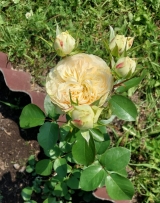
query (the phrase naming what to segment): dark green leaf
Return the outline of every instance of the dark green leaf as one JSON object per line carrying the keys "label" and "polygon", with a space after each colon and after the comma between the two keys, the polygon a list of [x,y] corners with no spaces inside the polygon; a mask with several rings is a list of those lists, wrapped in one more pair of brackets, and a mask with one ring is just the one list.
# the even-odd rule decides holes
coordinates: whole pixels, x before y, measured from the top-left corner
{"label": "dark green leaf", "polygon": [[90,166],[85,169],[84,170],[81,175],[80,180],[80,187],[83,189],[81,190],[87,191],[91,191],[97,188],[102,181],[104,177],[105,173],[105,172],[101,165],[97,164],[95,165]]}
{"label": "dark green leaf", "polygon": [[23,203],[37,203],[37,202],[33,200],[28,200],[30,201],[26,201]]}
{"label": "dark green leaf", "polygon": [[63,183],[58,183],[55,187],[54,192],[57,197],[64,196],[68,193],[68,191],[67,186],[65,182],[61,182]]}
{"label": "dark green leaf", "polygon": [[42,110],[37,106],[33,104],[28,104],[28,105],[24,107],[21,113],[20,118],[20,127],[25,128],[30,128],[41,125],[44,123],[45,117],[45,116]]}
{"label": "dark green leaf", "polygon": [[34,169],[36,169],[36,173],[43,176],[47,176],[51,174],[52,170],[52,162],[48,159],[44,159],[40,161],[36,164],[36,168]]}
{"label": "dark green leaf", "polygon": [[32,155],[28,158],[28,164],[34,166],[36,162],[35,157],[36,156]]}
{"label": "dark green leaf", "polygon": [[57,173],[59,176],[64,177],[67,175],[67,163],[65,159],[63,158],[57,158],[54,163],[54,169]]}
{"label": "dark green leaf", "polygon": [[81,134],[80,130],[76,135],[76,141],[72,148],[72,152],[73,158],[77,163],[82,164],[87,166],[93,162],[95,158],[95,147],[94,142],[92,136],[90,136],[89,142],[86,141]]}
{"label": "dark green leaf", "polygon": [[57,142],[59,135],[59,129],[58,124],[47,122],[42,126],[41,125],[38,135],[38,141],[41,147],[46,151],[52,149]]}
{"label": "dark green leaf", "polygon": [[31,198],[31,197],[33,190],[31,187],[24,187],[26,188],[22,189],[21,195],[24,201],[30,200]]}
{"label": "dark green leaf", "polygon": [[67,142],[64,141],[59,143],[59,148],[65,153],[71,152],[72,145]]}
{"label": "dark green leaf", "polygon": [[108,134],[106,134],[108,133],[104,134],[104,141],[103,142],[99,142],[95,141],[95,143],[96,153],[100,155],[101,154],[102,154],[107,150],[110,145],[110,138]]}
{"label": "dark green leaf", "polygon": [[113,148],[112,148],[106,151],[105,153],[100,156],[99,161],[104,168],[109,171],[116,171],[118,172],[126,167],[130,160],[130,151],[128,149],[121,147],[115,147]]}
{"label": "dark green leaf", "polygon": [[72,175],[71,175],[67,181],[68,188],[69,187],[72,189],[79,189],[79,180],[76,176]]}
{"label": "dark green leaf", "polygon": [[47,197],[47,199],[42,202],[44,203],[57,203],[56,198],[49,197],[48,199]]}
{"label": "dark green leaf", "polygon": [[49,149],[45,150],[44,148],[44,151],[45,155],[51,158],[52,159],[56,159],[59,155],[60,157],[60,155],[62,152],[59,147],[55,145],[52,149],[48,150]]}
{"label": "dark green leaf", "polygon": [[138,114],[137,115],[137,110],[133,102],[127,98],[123,96],[119,95],[114,95],[114,97],[113,95],[109,101],[111,107],[112,113],[118,117],[119,118],[126,121],[135,121]]}
{"label": "dark green leaf", "polygon": [[64,126],[60,127],[60,140],[63,141],[64,141],[66,137],[70,131],[71,130],[71,126],[67,125],[62,125]]}
{"label": "dark green leaf", "polygon": [[106,186],[107,192],[111,199],[118,200],[131,200],[134,194],[134,188],[132,184],[128,179],[117,174],[111,174],[107,176],[106,181]]}
{"label": "dark green leaf", "polygon": [[[57,182],[55,183],[59,182],[62,182],[64,179],[64,177],[62,177],[57,174],[53,176],[51,180],[50,178],[51,182]],[[53,184],[52,183],[52,185],[53,185]]]}
{"label": "dark green leaf", "polygon": [[65,156],[65,157],[68,162],[75,163],[75,160],[73,158],[72,153],[67,153]]}

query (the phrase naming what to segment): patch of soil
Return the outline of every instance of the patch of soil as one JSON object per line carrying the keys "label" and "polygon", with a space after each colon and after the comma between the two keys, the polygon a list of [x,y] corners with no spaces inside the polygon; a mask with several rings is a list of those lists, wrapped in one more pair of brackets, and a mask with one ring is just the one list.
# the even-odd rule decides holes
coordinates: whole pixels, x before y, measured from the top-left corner
{"label": "patch of soil", "polygon": [[[19,122],[19,117],[21,112],[21,108],[31,102],[30,98],[27,94],[23,93],[11,92],[5,84],[4,79],[2,74],[0,74],[0,193],[2,197],[3,195],[2,203],[20,203],[24,202],[21,197],[21,189],[32,184],[32,175],[25,173],[25,169],[26,165],[28,159],[31,154],[37,155],[40,151],[39,146],[36,140],[38,129],[34,128],[33,129],[25,130],[20,129],[18,124]],[[12,104],[16,106],[13,107],[7,106]],[[5,105],[3,102],[7,102]]]}

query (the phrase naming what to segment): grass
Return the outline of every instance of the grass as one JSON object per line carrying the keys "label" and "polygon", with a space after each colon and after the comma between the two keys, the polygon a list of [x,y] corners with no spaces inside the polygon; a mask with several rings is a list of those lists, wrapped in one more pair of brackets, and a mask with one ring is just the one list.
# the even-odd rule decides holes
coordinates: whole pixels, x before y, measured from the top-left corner
{"label": "grass", "polygon": [[[0,50],[8,54],[11,61],[15,68],[25,70],[29,70],[38,84],[43,84],[47,72],[53,67],[59,59],[54,51],[53,44],[55,36],[56,21],[64,31],[69,30],[72,35],[79,41],[79,50],[94,54],[106,59],[108,55],[105,49],[104,42],[109,36],[109,25],[113,26],[118,34],[124,34],[130,36],[135,36],[134,47],[130,53],[132,57],[138,57],[138,62],[141,67],[147,70],[146,76],[141,85],[135,88],[131,88],[128,92],[129,96],[136,100],[137,105],[140,115],[135,124],[131,123],[125,123],[122,127],[124,135],[120,137],[116,135],[116,139],[117,143],[131,149],[132,153],[132,159],[131,163],[136,165],[130,165],[135,172],[134,176],[132,177],[137,193],[143,196],[143,203],[158,203],[160,198],[160,182],[159,175],[160,161],[160,104],[159,100],[160,96],[160,26],[160,0],[75,0],[60,1],[48,0],[44,1],[38,0],[35,1],[31,0],[6,0],[1,2],[0,7]],[[29,12],[34,14],[28,20],[25,14]]]}

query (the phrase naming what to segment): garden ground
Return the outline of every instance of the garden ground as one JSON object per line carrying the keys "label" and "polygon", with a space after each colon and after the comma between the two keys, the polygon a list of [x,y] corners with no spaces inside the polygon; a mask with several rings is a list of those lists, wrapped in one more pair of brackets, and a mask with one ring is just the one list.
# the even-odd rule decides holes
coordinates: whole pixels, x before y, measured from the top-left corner
{"label": "garden ground", "polygon": [[[21,191],[23,187],[27,186],[31,183],[32,179],[30,175],[25,173],[25,168],[29,155],[33,154],[37,155],[40,151],[39,146],[36,140],[36,136],[37,132],[36,129],[26,130],[20,130],[18,125],[19,117],[21,110],[19,109],[14,109],[0,102],[0,178],[0,192],[1,190],[0,198],[3,203],[18,203],[23,202],[20,196]],[[9,90],[5,84],[2,74],[0,74],[0,101],[9,101],[14,103],[16,98],[20,101],[20,105],[25,105],[30,102],[30,97],[23,93],[16,93]]]}

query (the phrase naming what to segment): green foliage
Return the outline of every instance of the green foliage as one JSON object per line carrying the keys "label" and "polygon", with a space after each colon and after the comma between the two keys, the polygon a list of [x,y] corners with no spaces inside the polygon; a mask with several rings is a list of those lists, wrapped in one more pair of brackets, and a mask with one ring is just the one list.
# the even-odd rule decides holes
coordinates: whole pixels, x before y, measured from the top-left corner
{"label": "green foliage", "polygon": [[54,147],[57,142],[59,134],[59,129],[57,124],[55,123],[46,122],[46,123],[43,124],[45,125],[42,125],[39,131],[38,136],[37,138],[39,143],[42,148],[43,146],[43,148],[45,152],[50,151]]}
{"label": "green foliage", "polygon": [[138,114],[137,115],[137,110],[133,102],[127,98],[121,95],[113,95],[109,101],[110,105],[111,105],[111,109],[114,115],[115,115],[119,118],[127,121],[135,121]]}
{"label": "green foliage", "polygon": [[[107,176],[106,181],[106,187],[109,194],[112,199],[114,196],[115,201],[116,199],[119,200],[124,200],[124,199],[126,200],[131,199],[134,193],[134,189],[132,184],[131,183],[127,178],[123,177],[118,174],[113,174],[115,173],[111,174],[109,175],[111,176]],[[116,195],[114,192],[112,191],[116,191]]]}
{"label": "green foliage", "polygon": [[73,157],[76,162],[80,164],[86,165],[87,166],[89,165],[94,161],[95,157],[95,146],[92,136],[90,136],[90,138],[88,142],[84,139],[80,131],[77,134],[77,136],[76,143],[73,145],[72,150]]}
{"label": "green foliage", "polygon": [[49,96],[47,95],[45,98],[44,102],[44,106],[46,114],[48,117],[53,118],[57,116],[56,112],[56,108],[51,101]]}
{"label": "green foliage", "polygon": [[29,104],[23,108],[20,118],[20,126],[23,128],[29,128],[41,125],[44,123],[45,116],[43,112],[40,108],[33,104]]}
{"label": "green foliage", "polygon": [[[115,147],[117,148],[112,148],[108,150],[103,154],[99,157],[99,161],[102,166],[108,171],[113,171],[119,173],[120,173],[120,171],[126,167],[130,160],[130,151],[128,149],[119,147]],[[123,175],[123,174],[124,173],[120,174]]]}
{"label": "green foliage", "polygon": [[67,175],[67,163],[65,159],[63,158],[59,158],[55,160],[54,165],[54,170],[58,175],[59,176],[63,178],[64,177]]}
{"label": "green foliage", "polygon": [[31,196],[33,191],[31,187],[27,187],[23,189],[21,193],[23,200],[28,201],[26,200],[30,200]]}
{"label": "green foliage", "polygon": [[94,164],[90,166],[85,169],[84,170],[82,173],[80,180],[80,185],[82,189],[86,191],[90,191],[95,190],[99,186],[103,179],[105,175],[105,171],[101,165],[99,164]]}
{"label": "green foliage", "polygon": [[37,174],[44,176],[49,176],[51,174],[53,166],[52,165],[52,161],[51,163],[50,159],[42,159],[44,160],[40,160],[36,165],[36,168],[35,169]]}

